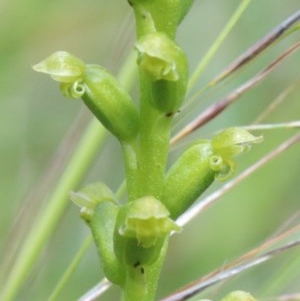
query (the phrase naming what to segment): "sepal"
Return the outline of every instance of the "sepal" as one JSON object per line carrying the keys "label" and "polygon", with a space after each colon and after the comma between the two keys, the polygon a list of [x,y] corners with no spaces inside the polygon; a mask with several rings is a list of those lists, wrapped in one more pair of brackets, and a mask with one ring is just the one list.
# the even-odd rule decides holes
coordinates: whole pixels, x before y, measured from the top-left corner
{"label": "sepal", "polygon": [[93,235],[99,254],[102,260],[102,263],[105,276],[112,282],[121,286],[125,285],[124,284],[126,271],[124,267],[118,259],[115,254],[114,249],[114,242],[113,238],[116,221],[119,209],[119,206],[118,206],[112,202],[104,202],[99,203],[95,208],[93,216],[91,218],[89,225]]}
{"label": "sepal", "polygon": [[154,264],[159,260],[162,251],[166,245],[171,232],[175,231],[177,232],[181,230],[179,226],[169,218],[169,213],[165,206],[162,203],[152,196],[146,196],[128,203],[122,207],[119,211],[116,224],[114,236],[114,247],[115,253],[118,259],[127,266],[136,268],[137,267],[148,268]]}
{"label": "sepal", "polygon": [[[165,34],[160,32],[154,32],[141,37],[135,46],[138,52],[138,64],[149,77],[153,81],[161,80],[174,81],[178,81],[180,75],[180,71],[186,67],[186,60],[182,50]],[[183,68],[180,64],[184,65]]]}
{"label": "sepal", "polygon": [[234,161],[234,157],[249,150],[253,143],[258,143],[262,141],[262,137],[256,137],[243,129],[237,128],[228,128],[221,132],[211,140],[201,140],[190,146],[179,158],[172,166],[167,175],[165,182],[162,200],[171,213],[171,217],[175,219],[192,205],[201,194],[216,180],[222,181],[226,180],[233,175],[236,169],[236,165]]}
{"label": "sepal", "polygon": [[130,202],[121,208],[119,214],[121,218],[119,217],[117,226],[119,235],[130,238],[133,238],[137,240],[138,245],[144,248],[149,248],[155,245],[160,238],[164,238],[173,231],[177,232],[181,230],[179,226],[169,218],[170,213],[162,203],[152,196],[146,196],[137,200]]}
{"label": "sepal", "polygon": [[217,135],[213,138],[211,143],[215,156],[222,158],[223,165],[218,171],[220,172],[215,176],[219,181],[223,181],[227,179],[232,176],[236,169],[236,165],[233,158],[250,150],[252,146],[252,144],[256,144],[262,142],[263,138],[262,136],[255,136],[250,133],[242,128],[232,127],[233,128],[228,128],[222,131]]}
{"label": "sepal", "polygon": [[103,125],[121,141],[129,142],[137,136],[139,128],[139,114],[129,94],[107,70],[97,65],[87,65],[83,78],[83,82],[85,87],[85,93],[83,96],[83,100],[88,107]]}
{"label": "sepal", "polygon": [[231,158],[248,151],[251,149],[252,144],[254,144],[262,142],[263,138],[262,136],[255,136],[250,133],[242,128],[232,127],[233,128],[228,128],[220,132],[217,136],[212,139],[212,145],[215,153],[219,154],[223,157],[227,158]]}
{"label": "sepal", "polygon": [[142,36],[136,44],[136,48],[138,52],[138,59],[137,61],[141,71],[145,74],[150,83],[151,88],[151,99],[150,101],[155,108],[168,114],[176,112],[180,107],[184,99],[186,93],[187,85],[188,68],[185,54],[181,48],[165,34],[160,32],[156,32]]}
{"label": "sepal", "polygon": [[39,63],[33,66],[33,68],[35,71],[44,73],[50,75],[53,80],[63,83],[72,83],[81,78],[84,72],[85,68],[85,63],[76,57],[69,53],[64,51],[59,51],[54,53]]}
{"label": "sepal", "polygon": [[80,207],[80,214],[83,219],[88,223],[90,222],[94,214],[97,205],[102,202],[111,202],[116,205],[117,203],[116,199],[113,192],[103,183],[102,182],[91,184],[84,187],[80,190],[76,192],[72,191],[70,193],[70,198],[72,202],[76,205]]}

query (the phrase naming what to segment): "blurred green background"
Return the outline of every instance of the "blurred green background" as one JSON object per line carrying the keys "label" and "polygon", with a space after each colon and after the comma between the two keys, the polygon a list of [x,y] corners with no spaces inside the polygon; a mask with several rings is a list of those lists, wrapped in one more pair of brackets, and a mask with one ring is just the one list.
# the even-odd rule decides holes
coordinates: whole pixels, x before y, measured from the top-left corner
{"label": "blurred green background", "polygon": [[[118,0],[76,1],[1,0],[0,5],[0,119],[1,151],[0,188],[1,194],[0,229],[0,252],[2,279],[6,277],[30,226],[59,178],[61,171],[52,179],[47,179],[54,158],[60,155],[57,150],[75,121],[84,127],[90,116],[79,101],[63,99],[57,84],[45,76],[34,72],[30,67],[56,50],[66,50],[78,56],[87,62],[100,64],[116,75],[134,42],[134,28],[133,15],[126,1]],[[158,294],[162,297],[168,293],[237,257],[266,239],[299,208],[300,146],[296,145],[224,196],[221,200],[184,228],[183,233],[172,238],[168,257],[162,276]],[[88,234],[88,229],[79,218],[77,209],[71,202],[62,219],[15,300],[26,301],[46,300],[55,285]],[[299,8],[299,0],[254,0],[204,73],[194,91],[202,87],[238,55]],[[295,79],[299,78],[300,54],[296,53],[288,59],[265,81],[246,95],[223,114],[195,134],[193,138],[208,137],[214,131],[227,126],[248,124]],[[179,29],[177,39],[189,56],[191,73],[241,1],[196,0],[193,8]],[[261,297],[300,290],[300,258],[296,251],[287,253],[270,262],[239,276],[225,285],[212,290],[203,296],[216,298],[232,289],[243,289]],[[123,179],[121,154],[116,141],[109,136],[107,143],[82,183],[104,180],[115,190]],[[95,249],[91,247],[58,300],[68,301],[75,300],[101,279],[102,274]],[[243,82],[274,59],[300,37],[297,33],[277,45],[262,56],[246,70],[216,90],[211,96],[204,99],[188,117],[190,121],[202,109]],[[296,130],[274,130],[264,133],[265,141],[250,153],[239,159],[239,171],[254,163],[263,155],[293,134]],[[296,89],[277,110],[272,113],[265,122],[284,122],[300,119],[300,89]],[[119,300],[119,290],[114,287],[100,300]],[[67,144],[71,149],[81,135],[81,126]],[[214,191],[221,184],[215,184],[207,193]],[[176,129],[187,123],[187,118]],[[135,94],[138,82],[131,93]],[[293,269],[287,265],[292,262]]]}

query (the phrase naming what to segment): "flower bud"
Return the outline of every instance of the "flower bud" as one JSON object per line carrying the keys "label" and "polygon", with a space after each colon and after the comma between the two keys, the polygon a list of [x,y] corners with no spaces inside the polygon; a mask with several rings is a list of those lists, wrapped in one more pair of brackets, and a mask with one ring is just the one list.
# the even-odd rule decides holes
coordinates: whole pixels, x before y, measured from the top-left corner
{"label": "flower bud", "polygon": [[102,262],[105,275],[111,282],[121,285],[124,277],[122,268],[119,261],[114,254],[113,237],[117,215],[119,210],[114,194],[104,183],[95,183],[87,186],[76,192],[71,192],[70,197],[75,204],[81,208],[80,213],[82,218],[86,221],[92,232],[99,254],[102,259]]}
{"label": "flower bud", "polygon": [[241,128],[232,127],[224,130],[220,132],[217,136],[212,139],[212,145],[215,155],[221,157],[223,162],[223,167],[219,171],[218,175],[215,177],[220,181],[227,180],[233,174],[236,169],[236,165],[232,159],[237,156],[250,150],[253,143],[260,143],[263,139],[262,135],[257,137],[247,131]]}
{"label": "flower bud", "polygon": [[115,251],[118,258],[126,263],[126,264],[133,265],[138,262],[140,265],[150,264],[155,261],[158,257],[164,244],[166,239],[172,231],[180,231],[181,229],[178,225],[169,218],[169,212],[162,203],[152,196],[147,196],[128,203],[120,209],[117,220],[114,240],[115,242]]}
{"label": "flower bud", "polygon": [[162,203],[152,196],[146,196],[144,197],[129,203],[120,210],[120,214],[121,218],[118,222],[118,231],[120,235],[131,238],[135,238],[140,246],[144,248],[148,248],[156,244],[157,239],[169,235],[173,231],[180,231],[180,227],[178,226],[169,218],[169,212],[165,206]]}
{"label": "flower bud", "polygon": [[81,60],[66,52],[60,51],[53,54],[33,67],[36,71],[48,74],[55,80],[61,82],[61,91],[67,97],[77,98],[81,97],[89,108],[104,126],[116,136],[119,140],[127,142],[137,136],[139,125],[138,121],[139,117],[138,112],[134,104],[129,95],[126,91],[109,72],[100,66],[90,65],[85,65]]}
{"label": "flower bud", "polygon": [[136,45],[136,48],[138,52],[138,64],[140,68],[148,78],[151,83],[151,90],[152,94],[151,101],[152,105],[157,109],[166,113],[173,113],[177,111],[183,102],[187,87],[187,70],[188,72],[187,61],[185,55],[181,48],[164,33],[155,32],[141,37]]}
{"label": "flower bud", "polygon": [[124,269],[122,265],[116,256],[114,252],[114,243],[113,238],[117,215],[119,210],[118,206],[111,202],[100,202],[95,208],[94,213],[90,221],[90,227],[101,259],[105,276],[112,282],[121,286],[123,285],[125,278],[125,273]]}
{"label": "flower bud", "polygon": [[172,166],[166,177],[162,200],[170,212],[173,219],[175,219],[181,214],[186,211],[207,188],[213,183],[215,179],[222,181],[228,179],[234,172],[236,168],[233,158],[239,154],[249,150],[252,143],[257,143],[261,141],[263,137],[256,137],[244,130],[239,128],[230,128],[223,131],[215,137],[212,141],[204,140],[198,142],[187,149]]}
{"label": "flower bud", "polygon": [[94,183],[86,186],[80,190],[76,192],[72,191],[70,194],[70,198],[73,203],[81,208],[80,213],[81,217],[88,223],[90,222],[94,213],[96,207],[99,203],[104,202],[111,202],[116,204],[116,200],[114,195],[112,191],[103,183],[99,182],[100,183]]}
{"label": "flower bud", "polygon": [[231,292],[221,299],[221,301],[257,301],[250,293],[242,291],[234,291],[232,292]]}
{"label": "flower bud", "polygon": [[129,141],[135,138],[137,135],[139,127],[139,117],[138,112],[132,100],[126,90],[118,83],[116,79],[103,68],[95,65],[87,65],[83,77],[83,81],[85,88],[85,93],[83,97],[84,102],[105,127],[110,131],[118,138],[122,141]]}
{"label": "flower bud", "polygon": [[187,149],[174,164],[169,171],[166,178],[163,192],[162,201],[171,213],[171,218],[176,219],[181,214],[186,211],[199,196],[211,185],[215,178],[217,171],[212,169],[210,159],[213,155],[213,150],[209,141],[203,141]]}

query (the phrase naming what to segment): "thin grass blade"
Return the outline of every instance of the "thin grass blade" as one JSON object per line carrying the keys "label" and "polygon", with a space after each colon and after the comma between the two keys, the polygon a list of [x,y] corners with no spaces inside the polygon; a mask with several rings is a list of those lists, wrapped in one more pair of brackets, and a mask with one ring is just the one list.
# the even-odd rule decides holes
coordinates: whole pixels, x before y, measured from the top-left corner
{"label": "thin grass blade", "polygon": [[216,102],[210,106],[195,119],[191,122],[172,138],[171,143],[173,144],[177,142],[190,134],[195,131],[208,122],[214,118],[222,112],[245,93],[266,78],[284,59],[297,50],[300,46],[300,42],[298,42],[292,46],[274,61],[264,69],[257,74],[252,78],[242,85],[236,89],[231,93],[220,100]]}
{"label": "thin grass blade", "polygon": [[212,81],[211,80],[210,86],[216,85],[219,82],[223,80],[231,74],[235,72],[240,69],[255,58],[265,50],[279,40],[285,37],[295,31],[299,29],[300,14],[300,10],[299,10],[284,21],[269,33],[251,47],[237,59],[232,63],[219,75]]}
{"label": "thin grass blade", "polygon": [[220,47],[223,42],[234,27],[245,11],[251,2],[251,0],[245,0],[240,3],[240,4],[228,22],[224,27],[222,31],[216,39],[213,44],[204,56],[202,60],[199,63],[194,72],[191,76],[188,85],[188,89],[191,89],[193,85],[194,85],[201,75]]}

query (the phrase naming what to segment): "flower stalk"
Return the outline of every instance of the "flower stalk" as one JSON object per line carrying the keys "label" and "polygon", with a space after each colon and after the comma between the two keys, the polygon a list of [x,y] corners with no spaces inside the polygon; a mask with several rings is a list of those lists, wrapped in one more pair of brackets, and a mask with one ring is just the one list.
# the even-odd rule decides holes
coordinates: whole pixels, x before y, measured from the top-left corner
{"label": "flower stalk", "polygon": [[137,42],[135,46],[139,71],[140,96],[138,109],[129,94],[107,70],[98,65],[86,64],[78,58],[66,52],[59,51],[33,67],[37,71],[49,74],[54,80],[59,82],[62,93],[69,98],[81,98],[85,104],[106,129],[117,138],[123,151],[128,199],[125,204],[120,204],[111,190],[103,182],[89,185],[76,192],[71,192],[71,200],[80,207],[80,214],[90,228],[101,259],[105,275],[112,282],[120,286],[124,292],[123,301],[154,301],[155,294],[161,269],[165,256],[171,231],[179,232],[181,228],[175,223],[175,219],[186,211],[197,199],[216,179],[224,180],[231,176],[235,169],[234,156],[249,150],[251,144],[262,141],[260,137],[255,137],[244,130],[235,128],[225,130],[211,140],[202,140],[195,143],[184,152],[167,172],[166,168],[169,151],[171,126],[184,100],[187,89],[188,75],[188,65],[185,53],[175,41],[176,29],[192,5],[193,0],[130,0],[136,19]]}

